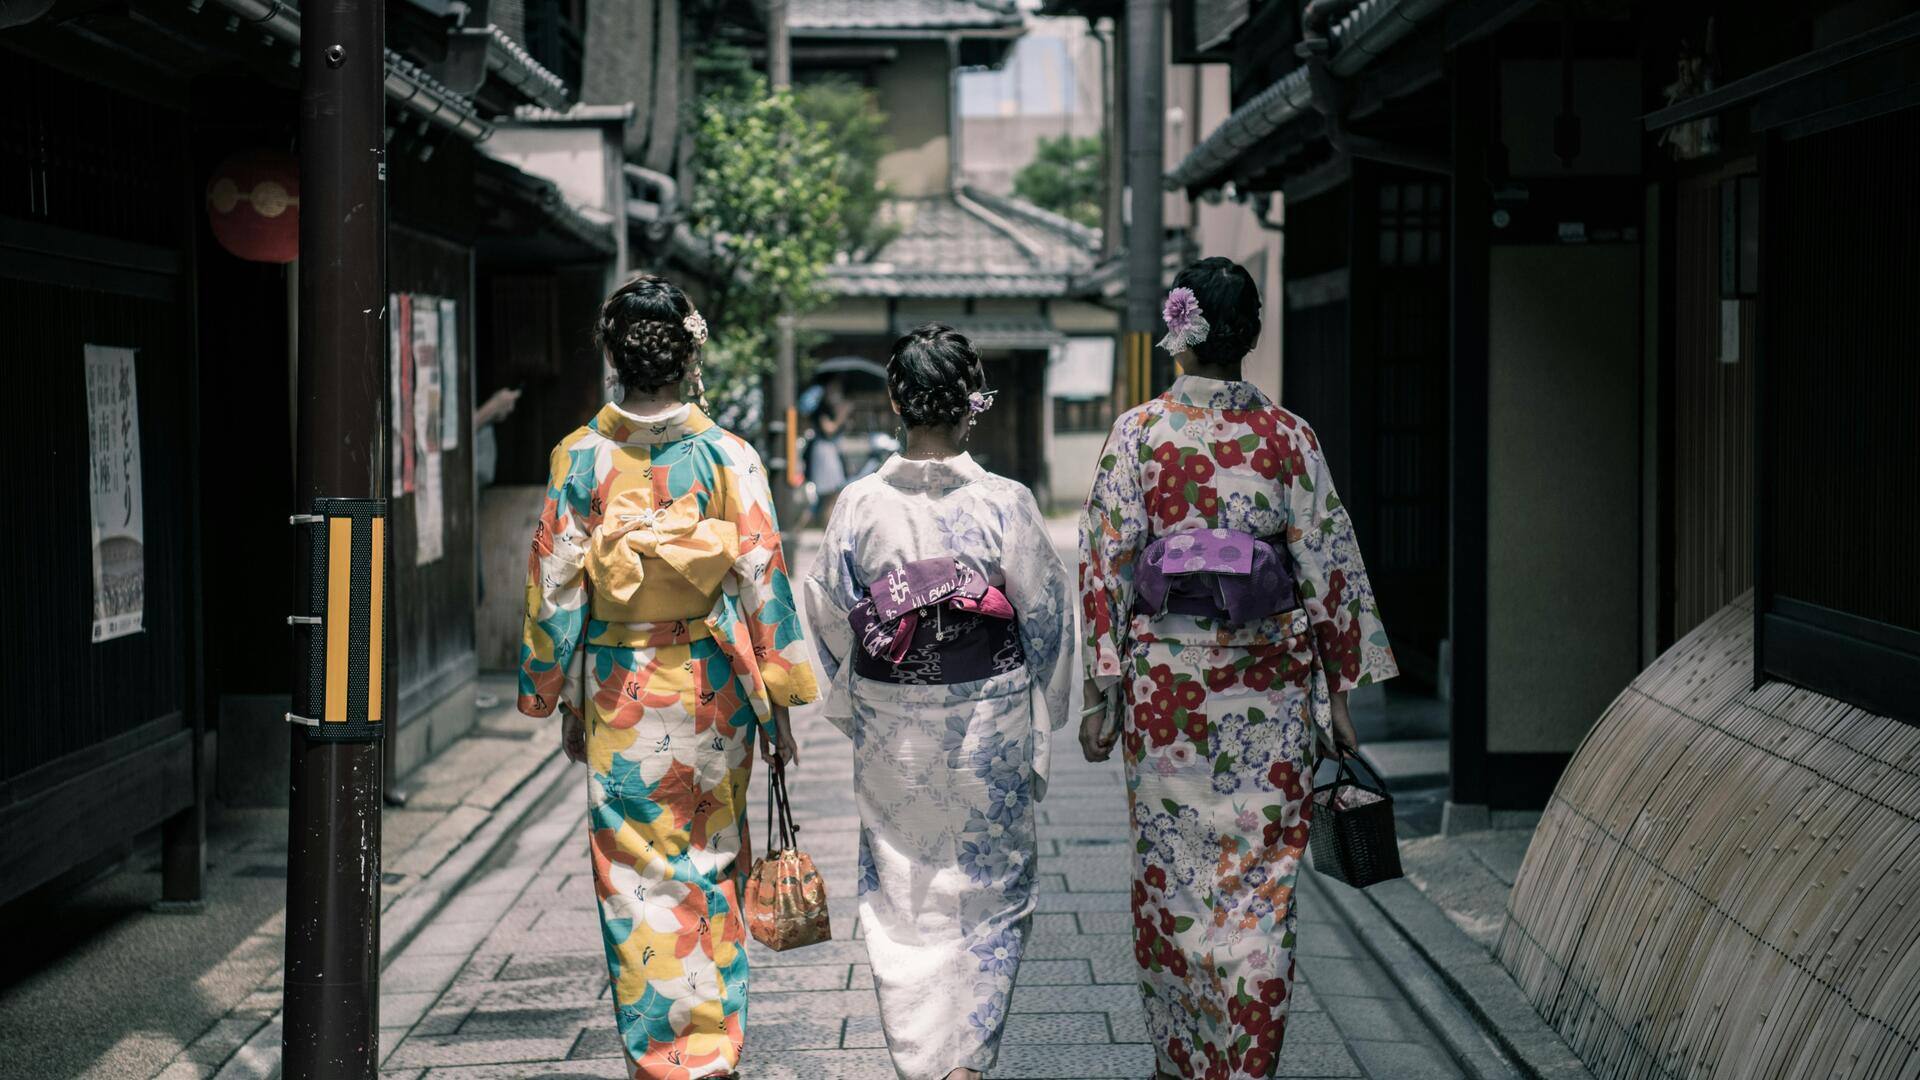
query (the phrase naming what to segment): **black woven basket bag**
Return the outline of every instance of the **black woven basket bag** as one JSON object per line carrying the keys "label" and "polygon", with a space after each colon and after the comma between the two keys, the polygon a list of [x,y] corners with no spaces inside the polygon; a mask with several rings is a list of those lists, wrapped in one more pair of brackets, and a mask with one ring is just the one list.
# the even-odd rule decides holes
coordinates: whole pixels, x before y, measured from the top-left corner
{"label": "black woven basket bag", "polygon": [[[1343,759],[1334,780],[1313,790],[1313,815],[1308,838],[1314,870],[1359,889],[1403,876],[1395,832],[1393,801],[1376,772],[1354,753]],[[1357,761],[1374,780],[1373,786],[1362,782],[1352,767]]]}

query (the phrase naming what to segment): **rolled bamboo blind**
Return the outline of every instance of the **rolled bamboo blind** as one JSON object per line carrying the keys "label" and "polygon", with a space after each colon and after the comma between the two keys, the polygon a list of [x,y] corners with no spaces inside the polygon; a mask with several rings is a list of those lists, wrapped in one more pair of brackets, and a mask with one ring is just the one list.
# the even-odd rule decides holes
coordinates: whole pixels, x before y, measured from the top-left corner
{"label": "rolled bamboo blind", "polygon": [[1750,593],[1721,610],[1661,657],[1616,699],[1570,762],[1538,827],[1509,900],[1499,960],[1600,1080],[1708,1078],[1920,1078],[1920,730],[1782,683],[1754,687]]}

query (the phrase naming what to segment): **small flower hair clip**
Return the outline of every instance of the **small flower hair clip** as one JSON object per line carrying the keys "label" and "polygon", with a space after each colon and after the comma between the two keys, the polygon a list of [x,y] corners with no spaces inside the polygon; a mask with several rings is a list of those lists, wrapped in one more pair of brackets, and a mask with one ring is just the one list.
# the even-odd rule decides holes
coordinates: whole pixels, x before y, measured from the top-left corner
{"label": "small flower hair clip", "polygon": [[998,391],[993,389],[988,391],[975,391],[969,394],[967,401],[970,420],[991,408]]}
{"label": "small flower hair clip", "polygon": [[1210,332],[1210,324],[1203,314],[1196,296],[1188,287],[1177,287],[1168,294],[1163,305],[1162,315],[1169,331],[1157,344],[1171,354],[1177,354],[1206,341]]}
{"label": "small flower hair clip", "polygon": [[708,326],[702,315],[697,310],[690,313],[682,319],[682,326],[692,338],[695,345],[700,346],[707,342],[709,335]]}

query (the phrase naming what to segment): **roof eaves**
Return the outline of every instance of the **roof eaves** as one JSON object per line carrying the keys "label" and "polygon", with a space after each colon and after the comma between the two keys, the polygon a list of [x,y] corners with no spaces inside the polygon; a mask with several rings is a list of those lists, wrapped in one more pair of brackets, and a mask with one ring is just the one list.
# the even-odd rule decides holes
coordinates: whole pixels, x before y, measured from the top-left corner
{"label": "roof eaves", "polygon": [[[1302,64],[1285,74],[1233,112],[1164,176],[1163,185],[1168,191],[1214,185],[1242,154],[1270,138],[1285,125],[1315,110],[1306,66]],[[1336,76],[1349,76],[1363,69],[1406,36],[1424,20],[1446,7],[1451,0],[1363,0],[1330,31],[1335,47],[1328,66]]]}

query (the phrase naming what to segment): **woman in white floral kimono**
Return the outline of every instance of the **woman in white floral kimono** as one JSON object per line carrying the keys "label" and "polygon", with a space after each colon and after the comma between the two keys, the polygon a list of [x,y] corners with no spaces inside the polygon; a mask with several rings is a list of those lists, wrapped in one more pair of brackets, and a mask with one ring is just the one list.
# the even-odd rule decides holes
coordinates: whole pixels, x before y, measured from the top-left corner
{"label": "woman in white floral kimono", "polygon": [[853,739],[860,834],[860,915],[895,1069],[906,1080],[974,1079],[993,1064],[1034,906],[1034,803],[1044,794],[1049,734],[1065,723],[1072,676],[1072,587],[1029,490],[986,471],[959,448],[974,419],[991,401],[977,354],[964,336],[938,325],[920,328],[896,342],[888,371],[890,395],[907,428],[905,449],[874,474],[844,488],[805,586],[807,613],[823,666],[832,679],[827,715]]}
{"label": "woman in white floral kimono", "polygon": [[1345,755],[1358,747],[1344,700],[1348,691],[1397,673],[1351,525],[1312,429],[1241,378],[1240,363],[1260,335],[1260,299],[1250,274],[1226,259],[1211,258],[1182,270],[1166,303],[1167,348],[1185,372],[1163,395],[1120,416],[1103,453],[1083,521],[1081,582],[1088,702],[1080,738],[1089,760],[1104,760],[1117,741],[1123,746],[1136,851],[1132,889],[1135,951],[1147,1021],[1161,1077],[1249,1080],[1275,1075],[1293,988],[1294,882],[1310,829],[1313,742]]}

